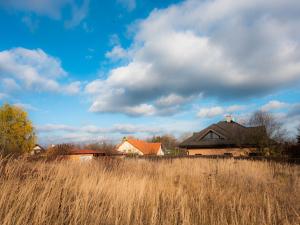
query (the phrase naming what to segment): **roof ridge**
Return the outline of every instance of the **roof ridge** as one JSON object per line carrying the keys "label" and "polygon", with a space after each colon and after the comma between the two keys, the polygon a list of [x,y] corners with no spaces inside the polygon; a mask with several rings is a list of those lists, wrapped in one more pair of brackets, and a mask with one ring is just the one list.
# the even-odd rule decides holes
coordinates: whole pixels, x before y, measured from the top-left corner
{"label": "roof ridge", "polygon": [[129,139],[125,140],[127,141],[136,148],[140,151],[145,154],[157,153],[159,150],[162,144],[159,142],[148,142],[143,140],[133,139]]}
{"label": "roof ridge", "polygon": [[150,142],[138,139],[133,139],[131,138],[126,140],[130,140],[142,142],[146,144],[161,144],[161,142]]}
{"label": "roof ridge", "polygon": [[219,121],[218,124],[221,123],[230,123],[238,125],[242,127],[247,127],[235,121],[229,121],[231,122],[223,121]]}

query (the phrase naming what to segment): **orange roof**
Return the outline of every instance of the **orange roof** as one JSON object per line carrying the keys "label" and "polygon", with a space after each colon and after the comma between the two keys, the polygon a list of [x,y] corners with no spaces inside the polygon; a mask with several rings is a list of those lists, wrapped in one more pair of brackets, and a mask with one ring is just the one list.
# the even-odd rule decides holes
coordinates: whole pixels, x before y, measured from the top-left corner
{"label": "orange roof", "polygon": [[132,139],[128,139],[124,141],[126,141],[128,142],[143,153],[144,155],[151,154],[157,154],[161,146],[161,143],[153,143],[147,142],[140,140]]}

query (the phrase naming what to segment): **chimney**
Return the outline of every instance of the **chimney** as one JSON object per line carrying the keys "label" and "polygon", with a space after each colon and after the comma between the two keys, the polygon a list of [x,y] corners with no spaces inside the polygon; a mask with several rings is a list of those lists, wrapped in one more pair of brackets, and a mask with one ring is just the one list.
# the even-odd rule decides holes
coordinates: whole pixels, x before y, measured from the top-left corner
{"label": "chimney", "polygon": [[233,119],[231,115],[226,115],[225,118],[226,122],[229,123],[233,122]]}

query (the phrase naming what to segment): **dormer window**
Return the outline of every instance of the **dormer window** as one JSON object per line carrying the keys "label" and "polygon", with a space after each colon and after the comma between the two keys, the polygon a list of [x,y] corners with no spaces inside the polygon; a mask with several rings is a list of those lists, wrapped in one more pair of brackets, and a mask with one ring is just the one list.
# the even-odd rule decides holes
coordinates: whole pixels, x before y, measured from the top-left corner
{"label": "dormer window", "polygon": [[224,139],[222,138],[217,134],[211,131],[210,131],[201,139],[206,140],[211,140],[220,139]]}

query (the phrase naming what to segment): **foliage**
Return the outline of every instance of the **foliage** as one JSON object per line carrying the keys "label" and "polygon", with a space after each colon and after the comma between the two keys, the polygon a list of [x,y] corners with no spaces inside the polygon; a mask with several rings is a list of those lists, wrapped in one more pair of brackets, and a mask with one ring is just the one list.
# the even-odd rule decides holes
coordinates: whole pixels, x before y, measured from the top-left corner
{"label": "foliage", "polygon": [[177,148],[175,147],[179,144],[178,143],[175,137],[171,135],[169,135],[165,134],[167,135],[158,136],[154,136],[147,141],[152,142],[158,143],[156,142],[162,143],[163,147],[167,149],[172,149]]}
{"label": "foliage", "polygon": [[0,154],[5,155],[11,154],[13,155],[17,155],[25,153],[29,153],[33,148],[35,144],[36,140],[35,131],[34,133],[34,128],[31,121],[29,120],[28,115],[24,110],[18,107],[9,105],[10,104],[5,104],[0,107]]}
{"label": "foliage", "polygon": [[229,159],[179,159],[156,161],[133,159],[123,160],[113,159],[108,162],[104,159],[95,160],[88,163],[60,162],[28,162],[24,160],[14,161],[8,161],[5,165],[0,161],[0,170],[5,167],[0,174],[0,225],[21,225],[25,224],[36,225],[78,225],[82,224],[89,225],[97,224],[102,225],[172,225],[176,224],[193,225],[225,224],[230,225],[276,224],[293,225],[300,224],[299,214],[300,210],[300,167],[271,162],[237,161]]}
{"label": "foliage", "polygon": [[158,136],[153,136],[153,137],[148,139],[147,141],[157,143],[157,142],[162,143],[162,145],[165,155],[177,156],[181,155],[185,155],[186,153],[186,152],[182,150],[177,147],[179,143],[178,142],[176,138],[172,135],[164,134],[166,135]]}

